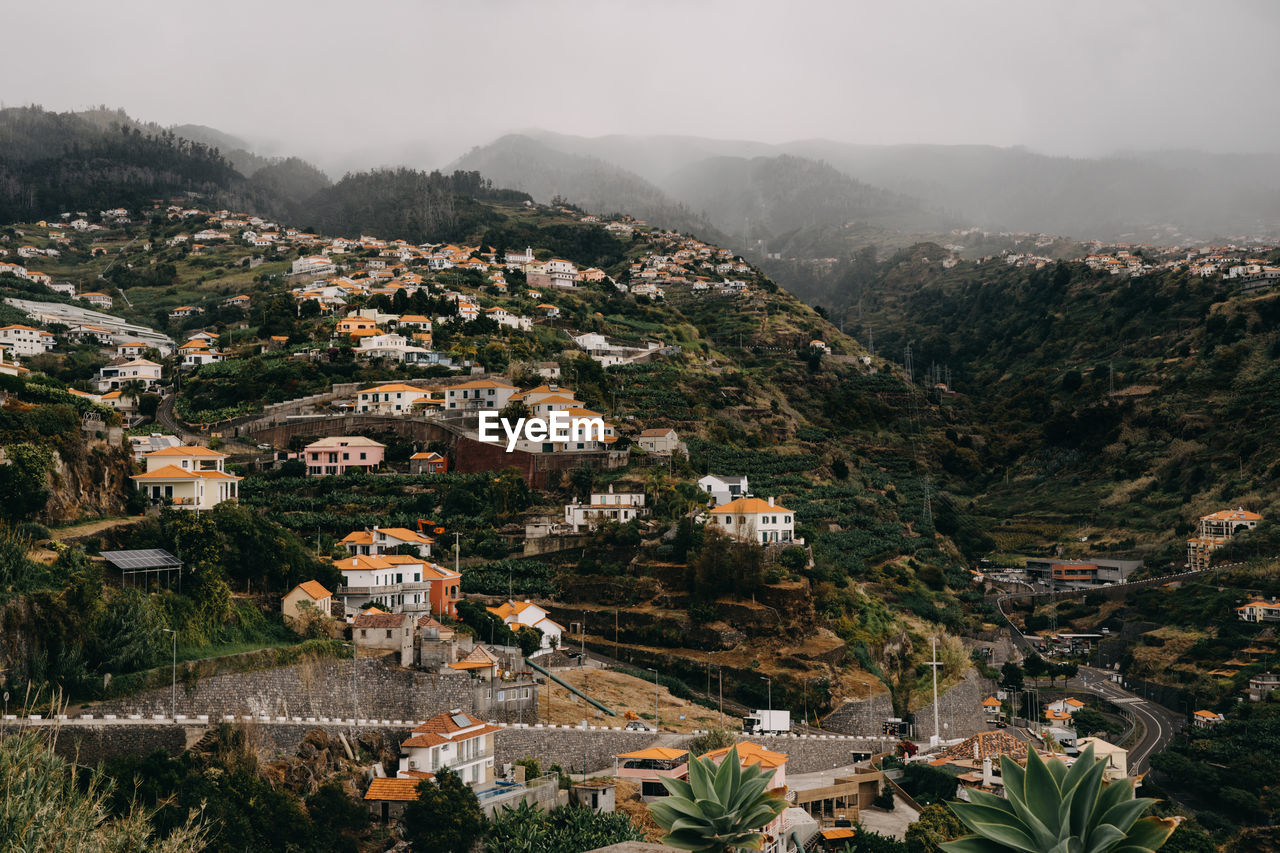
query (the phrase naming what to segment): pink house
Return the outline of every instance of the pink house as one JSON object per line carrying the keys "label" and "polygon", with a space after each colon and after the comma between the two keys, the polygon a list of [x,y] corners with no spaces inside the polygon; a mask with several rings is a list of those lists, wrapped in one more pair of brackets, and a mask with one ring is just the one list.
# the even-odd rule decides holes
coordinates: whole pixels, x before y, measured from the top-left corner
{"label": "pink house", "polygon": [[335,436],[321,439],[305,447],[302,456],[307,468],[307,474],[314,476],[339,475],[351,468],[358,468],[369,472],[383,465],[386,446],[363,436]]}

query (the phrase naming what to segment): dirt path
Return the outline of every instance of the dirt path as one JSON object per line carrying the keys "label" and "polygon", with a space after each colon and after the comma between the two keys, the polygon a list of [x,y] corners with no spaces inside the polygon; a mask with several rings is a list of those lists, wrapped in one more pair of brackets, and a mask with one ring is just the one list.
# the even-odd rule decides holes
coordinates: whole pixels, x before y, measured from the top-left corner
{"label": "dirt path", "polygon": [[106,530],[121,526],[135,524],[145,519],[146,515],[122,518],[104,519],[52,530],[50,535],[53,540],[60,541],[67,541],[96,534]]}

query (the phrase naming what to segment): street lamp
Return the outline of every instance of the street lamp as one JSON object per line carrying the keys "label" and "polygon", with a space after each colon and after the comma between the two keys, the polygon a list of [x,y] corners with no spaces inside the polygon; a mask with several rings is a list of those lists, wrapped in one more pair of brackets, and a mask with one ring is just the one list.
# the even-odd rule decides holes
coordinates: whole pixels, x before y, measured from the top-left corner
{"label": "street lamp", "polygon": [[162,631],[171,635],[172,639],[172,667],[171,690],[171,715],[176,721],[176,630],[165,628]]}
{"label": "street lamp", "polygon": [[654,722],[655,730],[660,730],[658,709],[659,705],[659,692],[658,671],[652,667],[646,667],[647,670],[654,673],[655,693],[655,701]]}
{"label": "street lamp", "polygon": [[767,706],[771,716],[772,707],[771,698],[771,690],[772,682],[770,677],[762,676],[761,675],[761,679],[766,681],[768,686],[768,704]]}

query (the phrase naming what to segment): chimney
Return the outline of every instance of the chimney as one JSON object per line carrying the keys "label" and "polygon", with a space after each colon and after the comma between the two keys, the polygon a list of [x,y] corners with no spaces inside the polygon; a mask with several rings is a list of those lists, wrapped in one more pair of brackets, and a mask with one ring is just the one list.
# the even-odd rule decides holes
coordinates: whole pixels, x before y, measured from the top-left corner
{"label": "chimney", "polygon": [[775,505],[774,501],[775,501],[774,497],[770,496],[768,499],[768,505],[771,507]]}
{"label": "chimney", "polygon": [[992,787],[994,782],[992,761],[990,757],[987,757],[982,760],[982,783],[984,787]]}

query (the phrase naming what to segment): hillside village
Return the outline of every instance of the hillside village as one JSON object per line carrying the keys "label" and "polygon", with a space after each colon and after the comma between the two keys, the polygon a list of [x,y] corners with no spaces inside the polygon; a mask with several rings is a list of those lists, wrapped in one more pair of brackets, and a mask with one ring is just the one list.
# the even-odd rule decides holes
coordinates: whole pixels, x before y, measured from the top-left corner
{"label": "hillside village", "polygon": [[[835,850],[854,819],[902,838],[906,825],[885,819],[885,797],[907,816],[923,812],[926,786],[1000,792],[999,757],[1104,755],[1114,779],[1148,769],[1157,734],[1126,716],[1117,695],[1051,698],[1103,654],[1109,632],[1039,625],[1038,594],[1098,594],[1146,576],[1142,561],[1108,556],[1026,559],[1018,566],[967,568],[949,544],[916,556],[936,563],[942,590],[973,599],[1031,589],[1030,611],[1010,621],[1027,654],[962,636],[989,628],[949,614],[893,560],[875,557],[882,582],[897,575],[915,600],[895,614],[897,638],[866,627],[877,607],[830,566],[830,538],[845,530],[827,506],[844,459],[812,453],[814,426],[782,426],[775,434],[803,443],[784,454],[727,452],[678,398],[676,364],[729,377],[710,331],[692,334],[644,313],[649,306],[729,306],[754,318],[729,334],[816,372],[826,363],[901,394],[894,369],[816,318],[796,322],[770,302],[773,284],[731,251],[627,217],[604,219],[561,207],[547,213],[606,233],[623,247],[607,269],[542,248],[323,237],[245,214],[160,204],[148,211],[108,210],[22,227],[3,301],[25,319],[0,328],[0,365],[9,409],[69,404],[82,420],[85,440],[127,442],[128,486],[120,507],[137,518],[94,539],[95,556],[121,586],[170,596],[183,574],[202,573],[180,547],[190,535],[231,537],[244,509],[272,518],[297,553],[264,599],[247,576],[224,594],[239,607],[264,601],[294,642],[348,643],[351,703],[296,718],[283,706],[258,706],[247,718],[273,722],[378,723],[403,730],[394,758],[361,766],[349,793],[388,832],[417,798],[418,783],[448,766],[479,794],[489,817],[520,801],[551,809],[564,800],[637,815],[665,793],[660,778],[686,778],[699,713],[737,731],[742,765],[774,768],[774,786],[794,804],[765,831],[778,853],[796,839]],[[152,684],[139,695],[87,694],[80,720],[113,720],[137,711],[177,722],[204,714],[238,719],[261,700],[202,705]],[[514,754],[512,734],[555,727],[617,735],[547,783],[520,762],[552,762],[573,748]],[[513,420],[563,415],[601,422],[598,437],[563,441],[522,438],[506,450],[482,441],[482,412]],[[117,287],[90,277],[78,255],[126,265],[133,277],[172,260],[210,271],[217,288]],[[1263,518],[1242,508],[1202,517],[1178,574],[1210,571],[1214,553]],[[712,380],[716,398],[750,422],[779,418],[781,404],[754,398],[742,378]],[[1173,262],[1249,285],[1272,268],[1217,250]],[[429,692],[411,708],[358,687],[361,680],[399,685],[416,673],[454,686],[447,700]],[[236,383],[276,362],[302,366],[316,377],[248,400]],[[1124,249],[1081,259],[1090,268],[1146,272]],[[632,707],[608,707],[583,687],[604,672]],[[1280,606],[1261,598],[1237,606],[1239,621],[1272,622]],[[908,483],[882,465],[867,478],[881,500]],[[951,623],[942,649],[919,642],[938,629],[920,614]],[[1216,709],[1193,708],[1192,724],[1208,728],[1228,719]],[[899,674],[888,672],[892,643],[911,643]],[[828,756],[853,752],[838,776],[820,777]],[[799,720],[752,724],[778,703]],[[932,690],[911,669],[932,664],[941,677]],[[632,314],[591,310],[622,298]],[[834,476],[805,482],[801,472],[823,466]],[[885,549],[875,541],[859,546],[868,561]],[[163,238],[138,242],[139,222]],[[699,752],[724,761],[728,744]],[[217,284],[238,271],[268,270]],[[642,394],[619,406],[617,391]],[[1080,708],[1090,727],[1072,725]]]}

